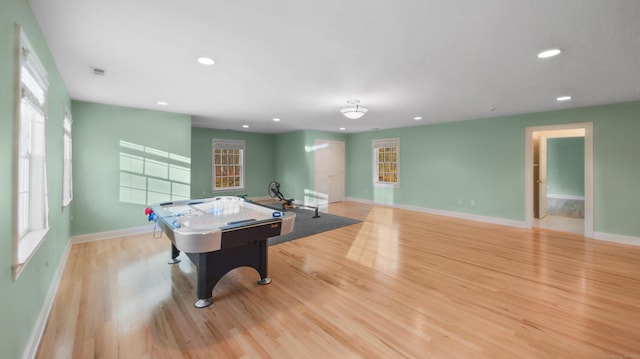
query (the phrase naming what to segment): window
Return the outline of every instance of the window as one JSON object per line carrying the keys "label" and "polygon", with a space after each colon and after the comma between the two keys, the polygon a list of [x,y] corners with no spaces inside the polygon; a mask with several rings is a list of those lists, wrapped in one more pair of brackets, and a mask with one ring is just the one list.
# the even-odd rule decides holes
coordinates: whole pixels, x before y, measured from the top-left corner
{"label": "window", "polygon": [[234,190],[244,189],[244,154],[245,142],[240,140],[229,140],[213,139],[213,175],[213,191]]}
{"label": "window", "polygon": [[400,160],[399,145],[399,138],[391,138],[387,139],[383,139],[373,140],[373,152],[374,184],[390,185],[399,186],[399,176],[400,172],[399,167]]}
{"label": "window", "polygon": [[45,123],[47,118],[46,107],[48,86],[47,73],[25,35],[17,25],[16,27],[17,40],[19,44],[16,64],[17,68],[15,120],[16,143],[15,204],[14,274],[16,278],[44,238],[49,228],[48,221],[48,205],[46,171]]}
{"label": "window", "polygon": [[71,116],[68,110],[66,110],[63,121],[63,197],[63,207],[69,205],[73,197],[72,186],[72,140],[71,133],[72,121]]}

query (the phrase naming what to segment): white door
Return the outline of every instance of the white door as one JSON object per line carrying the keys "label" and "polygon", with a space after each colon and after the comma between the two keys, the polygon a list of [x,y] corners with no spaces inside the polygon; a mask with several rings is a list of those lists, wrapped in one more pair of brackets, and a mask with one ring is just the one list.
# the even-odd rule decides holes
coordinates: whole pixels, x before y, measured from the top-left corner
{"label": "white door", "polygon": [[316,140],[315,145],[315,193],[309,198],[312,205],[319,205],[342,201],[344,200],[344,169],[345,165],[344,150],[344,142],[338,141],[320,140]]}

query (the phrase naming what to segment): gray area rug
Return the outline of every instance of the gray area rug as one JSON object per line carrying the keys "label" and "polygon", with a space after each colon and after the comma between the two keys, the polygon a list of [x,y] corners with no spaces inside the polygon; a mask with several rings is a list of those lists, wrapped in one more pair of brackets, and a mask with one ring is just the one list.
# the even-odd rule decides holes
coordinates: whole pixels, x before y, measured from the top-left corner
{"label": "gray area rug", "polygon": [[[327,231],[354,224],[362,222],[361,221],[353,219],[325,213],[319,212],[320,217],[313,218],[315,210],[295,208],[286,210],[296,213],[294,228],[292,232],[288,234],[269,238],[267,241],[268,245],[273,245]],[[278,202],[273,204],[262,204],[268,207],[278,210],[282,210],[282,206]]]}

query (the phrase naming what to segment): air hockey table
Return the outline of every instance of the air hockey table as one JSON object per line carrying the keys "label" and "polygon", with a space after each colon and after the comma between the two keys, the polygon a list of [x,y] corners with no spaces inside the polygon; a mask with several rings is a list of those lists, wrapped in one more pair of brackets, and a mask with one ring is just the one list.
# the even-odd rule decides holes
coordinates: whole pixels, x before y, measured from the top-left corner
{"label": "air hockey table", "polygon": [[157,225],[171,242],[171,257],[169,264],[180,263],[179,252],[185,253],[197,268],[197,300],[194,307],[203,308],[212,304],[212,292],[217,282],[228,272],[235,268],[246,266],[253,268],[261,275],[257,283],[261,285],[269,284],[271,280],[268,276],[268,261],[267,238],[289,233],[294,229],[295,213],[278,211],[246,200],[240,197],[223,196],[196,200],[183,200],[151,205],[146,211],[150,220],[155,221]]}

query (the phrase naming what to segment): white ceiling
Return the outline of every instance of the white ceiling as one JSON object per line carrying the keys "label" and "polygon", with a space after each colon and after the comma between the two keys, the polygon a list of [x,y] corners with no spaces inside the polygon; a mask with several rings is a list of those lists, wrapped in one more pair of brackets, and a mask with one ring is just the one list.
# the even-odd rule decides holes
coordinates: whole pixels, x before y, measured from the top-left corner
{"label": "white ceiling", "polygon": [[[356,132],[499,116],[636,100],[640,99],[640,0],[335,0],[315,1],[251,0],[30,0],[72,99],[193,115],[193,126],[271,133],[277,133],[303,129]],[[370,111],[360,120],[346,120],[338,110],[355,97]],[[560,56],[545,60],[537,59],[536,53],[555,46],[564,50]],[[213,66],[202,66],[195,60],[202,55],[216,60]],[[92,66],[106,70],[106,77],[92,75]],[[572,95],[574,100],[560,103],[554,100],[561,95]],[[157,100],[170,103],[165,107],[157,106]],[[415,121],[413,116],[423,116],[423,121]]]}

